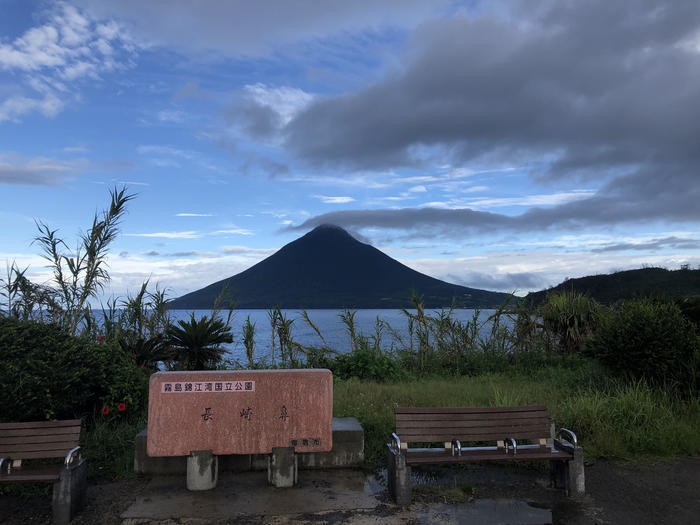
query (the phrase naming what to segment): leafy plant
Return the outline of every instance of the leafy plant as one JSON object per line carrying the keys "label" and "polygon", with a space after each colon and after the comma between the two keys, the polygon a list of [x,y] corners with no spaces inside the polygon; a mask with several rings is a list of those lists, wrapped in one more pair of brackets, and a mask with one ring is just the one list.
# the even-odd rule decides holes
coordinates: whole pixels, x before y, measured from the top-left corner
{"label": "leafy plant", "polygon": [[147,377],[143,370],[138,369],[133,359],[127,355],[114,343],[70,336],[60,325],[0,317],[0,353],[3,365],[0,369],[0,389],[3,393],[2,419],[15,421],[81,417],[104,407],[119,414],[118,408],[122,403],[123,411],[143,408],[146,399]]}
{"label": "leafy plant", "polygon": [[198,320],[192,312],[189,321],[181,320],[175,325],[171,325],[167,331],[167,341],[169,357],[175,364],[176,368],[187,370],[203,370],[214,369],[221,361],[226,350],[223,344],[233,342],[233,338],[228,324],[215,315],[209,317],[205,315]]}
{"label": "leafy plant", "polygon": [[547,296],[547,300],[541,307],[539,313],[541,317],[549,349],[566,354],[578,353],[582,350],[586,340],[591,336],[600,321],[602,313],[601,307],[594,299],[575,292],[553,293]]}
{"label": "leafy plant", "polygon": [[619,374],[647,380],[652,384],[674,386],[697,391],[698,383],[698,338],[693,325],[682,313],[675,303],[646,299],[639,299],[622,303],[619,310],[607,318],[598,329],[588,346],[588,353],[595,357],[612,370]]}
{"label": "leafy plant", "polygon": [[243,342],[249,367],[252,368],[254,363],[255,333],[255,327],[256,323],[251,323],[250,316],[248,316],[243,326]]}

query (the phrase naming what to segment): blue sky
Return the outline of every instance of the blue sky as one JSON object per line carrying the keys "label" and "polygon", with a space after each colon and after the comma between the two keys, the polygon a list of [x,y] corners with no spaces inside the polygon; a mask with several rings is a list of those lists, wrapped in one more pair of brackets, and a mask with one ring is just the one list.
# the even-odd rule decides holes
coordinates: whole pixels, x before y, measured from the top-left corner
{"label": "blue sky", "polygon": [[145,278],[177,296],[242,271],[320,223],[335,223],[420,272],[467,286],[522,293],[556,284],[566,278],[653,265],[671,268],[700,266],[700,10],[699,2],[495,2],[407,1],[249,2],[121,1],[36,2],[0,0],[0,260],[15,261],[39,282],[49,277],[34,243],[37,219],[58,230],[71,248],[96,211],[106,206],[109,188],[125,186],[136,195],[110,253],[110,294],[134,293]]}

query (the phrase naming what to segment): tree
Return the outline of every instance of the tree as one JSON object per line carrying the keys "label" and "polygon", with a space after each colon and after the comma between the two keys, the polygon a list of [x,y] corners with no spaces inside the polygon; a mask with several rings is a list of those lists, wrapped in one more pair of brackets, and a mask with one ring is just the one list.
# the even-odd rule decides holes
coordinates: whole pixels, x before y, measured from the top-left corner
{"label": "tree", "polygon": [[232,343],[233,339],[229,325],[215,315],[209,317],[205,315],[198,321],[192,312],[189,321],[181,320],[177,321],[177,325],[171,325],[167,331],[167,342],[169,349],[170,359],[175,362],[177,368],[187,370],[202,370],[213,369],[220,363],[225,352],[224,343]]}

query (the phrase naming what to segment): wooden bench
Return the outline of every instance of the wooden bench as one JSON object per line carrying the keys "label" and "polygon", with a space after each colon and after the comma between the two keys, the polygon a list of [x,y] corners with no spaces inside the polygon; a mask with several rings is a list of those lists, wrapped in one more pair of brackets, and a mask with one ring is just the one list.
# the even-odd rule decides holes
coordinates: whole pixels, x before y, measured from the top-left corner
{"label": "wooden bench", "polygon": [[[81,419],[68,420],[12,423],[0,423],[0,483],[54,483],[52,503],[54,523],[67,523],[84,504],[87,484],[87,469],[86,460],[80,456],[79,440],[81,427]],[[62,464],[23,464],[23,460],[35,460],[49,458],[64,458]]]}
{"label": "wooden bench", "polygon": [[[564,489],[571,495],[579,496],[585,493],[583,453],[573,432],[561,428],[560,433],[566,434],[570,441],[552,435],[553,426],[544,405],[535,406],[455,408],[395,408],[395,431],[388,446],[389,458],[389,491],[398,504],[407,504],[411,503],[411,465],[446,464],[494,461],[498,462],[547,460],[551,462],[552,485]],[[440,447],[424,448],[429,444],[440,443]],[[408,447],[410,443],[422,445],[415,448]]]}

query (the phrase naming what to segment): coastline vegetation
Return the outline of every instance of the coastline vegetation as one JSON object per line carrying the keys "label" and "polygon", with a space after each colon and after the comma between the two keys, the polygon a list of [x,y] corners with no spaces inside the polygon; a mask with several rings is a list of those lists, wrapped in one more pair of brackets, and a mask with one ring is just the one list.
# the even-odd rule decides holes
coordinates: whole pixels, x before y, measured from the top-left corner
{"label": "coastline vegetation", "polygon": [[[394,406],[488,406],[518,404],[545,404],[559,425],[575,429],[586,450],[587,459],[700,455],[700,344],[696,297],[677,301],[641,297],[605,307],[588,296],[570,292],[553,292],[537,307],[511,297],[483,323],[477,312],[469,322],[458,321],[448,308],[432,315],[425,311],[420,296],[413,294],[413,310],[404,310],[408,337],[378,318],[373,333],[359,332],[351,309],[339,314],[348,334],[348,351],[329,348],[321,331],[303,311],[300,320],[287,318],[278,307],[267,312],[273,335],[269,355],[256,356],[255,325],[248,319],[241,334],[232,334],[229,319],[215,307],[212,316],[173,323],[168,315],[165,291],[149,291],[146,281],[135,296],[112,300],[99,311],[89,307],[109,278],[105,258],[131,195],[114,188],[108,209],[94,218],[91,229],[81,236],[75,253],[45,225],[40,223],[38,241],[52,269],[52,282],[40,285],[31,282],[16,264],[9,264],[7,278],[1,280],[0,329],[0,387],[5,394],[0,420],[29,420],[85,416],[83,445],[93,477],[127,477],[133,475],[133,443],[135,434],[146,426],[148,376],[158,370],[319,367],[332,369],[334,377],[334,415],[356,417],[364,424],[367,468],[375,468],[383,462],[385,444],[393,428]],[[238,337],[245,347],[247,364],[224,361],[222,345]],[[306,323],[319,337],[319,346],[302,345],[294,340],[294,323]],[[384,350],[381,339],[390,334],[399,344]]]}

